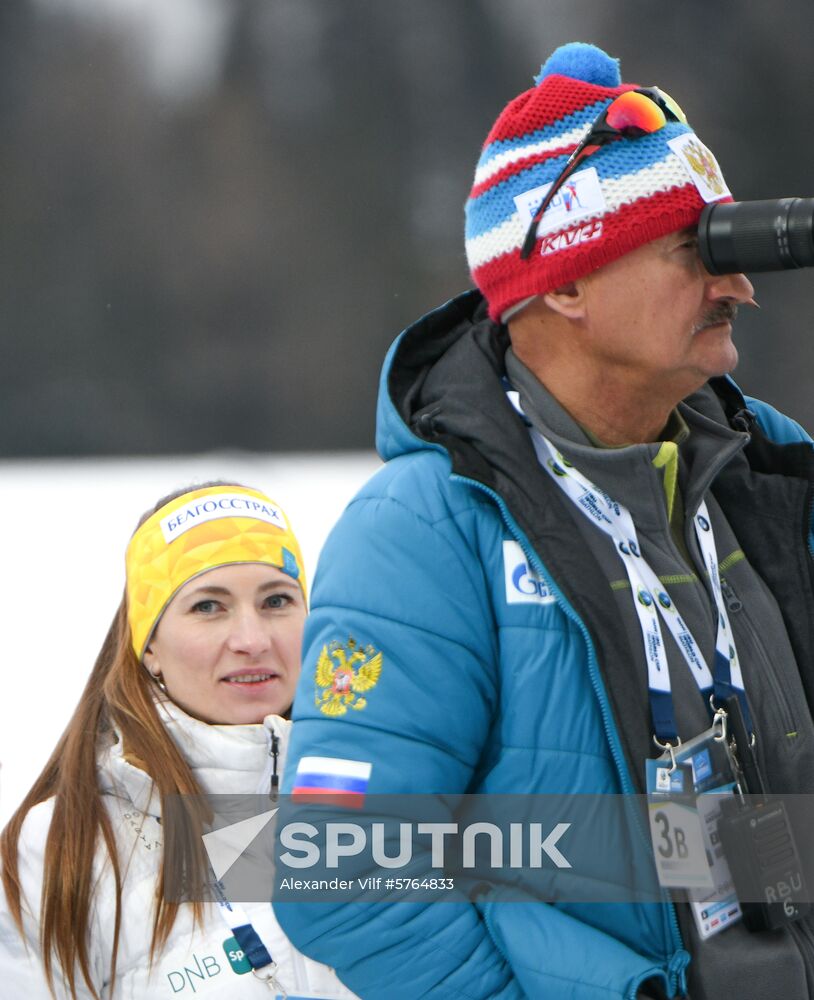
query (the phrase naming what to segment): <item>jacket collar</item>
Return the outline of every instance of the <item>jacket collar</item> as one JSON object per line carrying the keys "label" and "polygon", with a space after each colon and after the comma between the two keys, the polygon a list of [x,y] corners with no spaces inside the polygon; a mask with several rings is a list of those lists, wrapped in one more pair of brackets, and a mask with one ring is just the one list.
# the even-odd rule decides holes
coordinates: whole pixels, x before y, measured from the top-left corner
{"label": "jacket collar", "polygon": [[[156,702],[159,715],[168,732],[191,769],[202,792],[209,794],[251,794],[268,791],[272,762],[269,752],[272,734],[279,738],[278,774],[282,775],[290,730],[291,722],[274,715],[268,715],[260,725],[211,725],[191,717],[169,700]],[[155,789],[151,776],[126,758],[120,733],[116,733],[114,742],[101,752],[98,767],[101,792],[125,800],[142,812],[160,817],[160,799]]]}
{"label": "jacket collar", "polygon": [[[668,456],[676,464],[679,447],[675,441],[634,444],[618,447],[595,447],[586,433],[529,369],[519,360],[510,348],[506,354],[506,370],[514,388],[519,391],[520,400],[527,418],[585,476],[630,511],[637,526],[649,531],[669,531],[668,504],[663,502],[667,491],[662,487]],[[673,423],[681,426],[680,449],[684,465],[681,485],[686,511],[694,514],[704,494],[720,471],[749,441],[749,433],[733,430],[727,425],[723,409],[710,388],[705,386],[679,405]]]}

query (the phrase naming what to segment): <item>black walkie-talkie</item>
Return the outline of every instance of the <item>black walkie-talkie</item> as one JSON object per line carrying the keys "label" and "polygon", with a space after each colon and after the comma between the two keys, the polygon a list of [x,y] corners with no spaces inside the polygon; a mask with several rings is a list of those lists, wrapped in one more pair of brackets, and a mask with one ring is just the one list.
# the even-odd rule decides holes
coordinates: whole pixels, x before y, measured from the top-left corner
{"label": "black walkie-talkie", "polygon": [[749,797],[734,795],[722,799],[718,831],[743,915],[744,924],[751,931],[777,929],[802,918],[810,911],[801,861],[783,799],[767,794],[749,733],[746,728],[739,699],[733,695],[726,703],[728,729],[734,738],[733,752],[741,769],[743,790]]}

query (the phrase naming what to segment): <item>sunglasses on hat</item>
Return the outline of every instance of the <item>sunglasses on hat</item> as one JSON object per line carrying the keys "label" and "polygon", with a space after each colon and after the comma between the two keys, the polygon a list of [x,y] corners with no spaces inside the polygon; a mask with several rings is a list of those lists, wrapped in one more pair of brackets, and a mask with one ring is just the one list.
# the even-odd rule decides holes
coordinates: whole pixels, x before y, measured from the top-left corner
{"label": "sunglasses on hat", "polygon": [[540,205],[534,213],[524,239],[520,255],[521,259],[528,259],[536,242],[538,225],[559,189],[567,179],[585,159],[607,144],[622,138],[633,138],[657,132],[671,120],[686,124],[686,117],[677,103],[668,95],[654,87],[627,91],[614,99],[598,116],[587,133],[570,155],[565,165],[548,190]]}

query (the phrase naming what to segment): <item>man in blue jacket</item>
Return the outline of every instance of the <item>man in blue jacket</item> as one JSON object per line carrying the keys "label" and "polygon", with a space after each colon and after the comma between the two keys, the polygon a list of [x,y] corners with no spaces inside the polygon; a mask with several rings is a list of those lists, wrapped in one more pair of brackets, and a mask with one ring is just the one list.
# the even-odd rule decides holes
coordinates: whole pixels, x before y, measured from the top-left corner
{"label": "man in blue jacket", "polygon": [[[313,770],[366,793],[644,793],[646,762],[715,727],[714,711],[729,694],[741,704],[767,785],[777,793],[814,791],[812,584],[809,533],[814,464],[809,439],[793,421],[742,395],[727,376],[738,360],[731,329],[739,305],[752,302],[752,286],[742,274],[711,276],[699,259],[695,231],[704,205],[731,198],[717,163],[667,93],[620,82],[618,63],[593,46],[573,44],[555,51],[532,87],[505,107],[484,144],[466,211],[466,249],[476,287],[407,328],[391,349],[382,374],[377,444],[386,464],[350,504],[325,546],[315,584],[286,790],[313,783]],[[278,918],[298,948],[329,965],[364,1000],[426,997],[461,998],[690,996],[807,997],[814,982],[814,932],[806,919],[778,931],[749,932],[735,913],[715,927],[677,891],[657,903],[508,902],[488,893],[475,903],[278,905]],[[365,667],[364,684],[354,685],[354,664]]]}

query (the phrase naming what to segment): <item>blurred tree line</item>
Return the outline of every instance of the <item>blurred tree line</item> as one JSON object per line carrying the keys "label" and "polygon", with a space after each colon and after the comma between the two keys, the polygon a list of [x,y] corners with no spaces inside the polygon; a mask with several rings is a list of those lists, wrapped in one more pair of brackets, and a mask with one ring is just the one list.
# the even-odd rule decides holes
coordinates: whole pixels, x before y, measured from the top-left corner
{"label": "blurred tree line", "polygon": [[[95,0],[4,0],[0,7],[0,219],[0,337],[0,446],[3,457],[184,452],[229,447],[263,450],[366,448],[372,445],[377,379],[386,348],[404,324],[469,285],[463,246],[463,208],[481,143],[502,106],[525,87],[553,47],[571,39],[594,41],[622,59],[623,79],[663,86],[682,103],[696,129],[716,152],[736,198],[814,195],[809,131],[811,22],[808,0],[787,0],[781,19],[766,5],[690,0],[668,7],[643,0],[574,0],[573,4],[519,0],[220,0],[220,43],[201,57],[210,60],[205,83],[180,91],[151,80],[131,26],[90,16]],[[814,308],[813,271],[757,277],[762,312],[739,319],[742,383],[814,428],[814,404],[806,388],[814,360],[808,332]]]}

